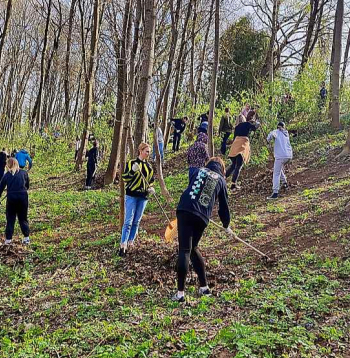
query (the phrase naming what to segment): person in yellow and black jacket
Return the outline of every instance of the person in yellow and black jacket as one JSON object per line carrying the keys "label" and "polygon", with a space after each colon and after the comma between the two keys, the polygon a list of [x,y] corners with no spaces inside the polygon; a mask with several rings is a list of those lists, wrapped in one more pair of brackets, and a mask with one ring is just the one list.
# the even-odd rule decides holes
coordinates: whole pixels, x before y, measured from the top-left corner
{"label": "person in yellow and black jacket", "polygon": [[154,183],[154,173],[152,167],[147,160],[150,154],[150,146],[145,143],[141,143],[138,148],[139,152],[139,156],[135,159],[130,160],[126,165],[122,178],[125,183],[126,188],[125,205],[125,217],[122,230],[120,250],[119,251],[119,256],[125,257],[128,245],[132,246],[137,235],[140,222],[148,200],[148,195],[151,195],[155,193],[154,187],[148,185]]}

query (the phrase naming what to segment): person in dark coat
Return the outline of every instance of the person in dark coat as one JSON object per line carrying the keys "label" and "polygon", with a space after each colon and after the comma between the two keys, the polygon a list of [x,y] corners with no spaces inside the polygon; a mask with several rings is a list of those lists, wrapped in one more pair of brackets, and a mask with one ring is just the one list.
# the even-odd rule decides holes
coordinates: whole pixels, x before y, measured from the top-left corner
{"label": "person in dark coat", "polygon": [[27,217],[28,215],[28,195],[27,191],[29,188],[29,177],[27,172],[19,168],[18,161],[14,158],[10,157],[7,162],[8,171],[3,177],[0,183],[0,197],[7,186],[6,219],[7,220],[5,232],[6,238],[4,245],[11,244],[16,218],[18,217],[19,224],[24,238],[22,243],[27,245],[30,243],[29,234],[29,226]]}
{"label": "person in dark coat", "polygon": [[172,119],[171,121],[174,128],[173,143],[173,152],[175,152],[179,150],[180,143],[181,139],[181,136],[184,131],[186,127],[186,124],[188,120],[188,117],[185,116],[185,117],[177,119]]}
{"label": "person in dark coat", "polygon": [[229,228],[230,216],[226,183],[225,178],[225,166],[223,160],[218,157],[212,157],[205,167],[200,169],[198,167],[192,176],[188,187],[183,193],[177,208],[177,216],[179,253],[177,269],[178,275],[178,291],[172,299],[179,302],[185,302],[184,293],[186,278],[188,272],[190,259],[199,280],[200,285],[199,292],[200,295],[209,295],[210,291],[207,283],[204,260],[198,248],[198,245],[203,233],[209,222],[217,198],[219,202],[219,209],[218,213],[224,227],[228,233],[232,234],[232,230]]}
{"label": "person in dark coat", "polygon": [[86,158],[88,158],[87,167],[87,176],[85,189],[91,189],[93,179],[95,178],[96,173],[99,159],[98,142],[96,139],[93,143],[93,147],[86,153]]}
{"label": "person in dark coat", "polygon": [[4,147],[0,153],[0,182],[3,176],[4,176],[6,165],[7,160],[9,156],[8,155],[5,148]]}
{"label": "person in dark coat", "polygon": [[227,147],[227,142],[229,138],[232,133],[233,128],[232,117],[231,119],[229,108],[225,108],[225,112],[221,119],[219,127],[219,135],[222,134],[221,154],[225,155]]}

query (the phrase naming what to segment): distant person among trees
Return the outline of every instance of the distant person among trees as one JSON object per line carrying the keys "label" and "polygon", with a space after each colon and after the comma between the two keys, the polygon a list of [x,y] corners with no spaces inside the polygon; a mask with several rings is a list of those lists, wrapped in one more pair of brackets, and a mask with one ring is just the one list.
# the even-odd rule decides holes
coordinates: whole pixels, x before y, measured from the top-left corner
{"label": "distant person among trees", "polygon": [[230,111],[229,108],[225,108],[225,112],[221,119],[219,127],[219,135],[222,134],[221,152],[224,156],[225,155],[227,147],[227,141],[232,133],[233,127],[232,119],[230,115]]}
{"label": "distant person among trees", "polygon": [[[164,139],[162,129],[159,127],[158,127],[156,132],[158,143],[158,147],[160,155],[161,160],[163,163],[164,157]],[[153,144],[153,148],[152,159],[155,160],[156,158],[156,156],[155,143]]]}
{"label": "distant person among trees", "polygon": [[252,121],[254,122],[259,120],[259,117],[257,111],[258,107],[251,107],[251,108],[246,117],[246,122],[250,122]]}
{"label": "distant person among trees", "polygon": [[6,148],[2,148],[2,151],[0,153],[0,182],[3,176],[4,176],[7,160],[9,156],[7,152],[6,153]]}
{"label": "distant person among trees", "polygon": [[208,286],[205,269],[205,264],[202,256],[198,248],[198,245],[203,233],[209,222],[217,198],[219,202],[219,216],[228,233],[233,233],[229,227],[230,219],[227,190],[225,178],[225,166],[223,160],[218,157],[212,157],[205,167],[200,169],[197,168],[191,177],[190,183],[181,196],[177,209],[178,237],[179,247],[178,268],[178,291],[172,299],[179,302],[185,302],[185,286],[186,278],[189,268],[189,261],[191,260],[194,270],[198,276],[199,282],[199,295],[209,295],[210,291]]}
{"label": "distant person among trees", "polygon": [[227,168],[226,175],[227,179],[232,173],[232,179],[231,190],[241,189],[240,188],[237,183],[239,178],[240,172],[244,164],[248,163],[250,159],[250,144],[249,135],[251,131],[255,131],[259,127],[260,123],[252,121],[247,122],[244,116],[240,115],[238,118],[238,125],[236,125],[234,133],[234,140],[231,146],[229,154],[229,158],[231,161],[231,165]]}
{"label": "distant person among trees", "polygon": [[188,118],[186,115],[185,117],[177,119],[172,119],[171,121],[174,128],[173,141],[173,152],[175,152],[179,150],[180,143],[181,139],[181,136],[184,131],[186,127],[186,124],[188,120]]}
{"label": "distant person among trees", "polygon": [[250,110],[250,104],[248,103],[246,103],[242,110],[240,114],[244,116],[246,118]]}
{"label": "distant person among trees", "polygon": [[77,159],[78,153],[81,146],[81,140],[79,136],[76,136],[75,147],[75,162]]}
{"label": "distant person among trees", "polygon": [[203,133],[198,133],[195,143],[190,146],[188,150],[187,155],[189,167],[189,178],[191,181],[191,176],[195,173],[197,169],[204,167],[209,158],[208,148],[207,144],[208,142],[208,138],[207,134]]}
{"label": "distant person among trees", "polygon": [[23,169],[26,167],[27,161],[29,166],[28,170],[30,170],[32,167],[32,160],[29,154],[25,149],[22,149],[18,152],[16,152],[15,157],[18,162],[20,168]]}
{"label": "distant person among trees", "polygon": [[198,118],[198,120],[201,122],[199,123],[208,122],[209,116],[209,111],[208,111],[205,113],[201,114]]}
{"label": "distant person among trees", "polygon": [[288,132],[285,128],[284,122],[279,122],[276,129],[268,134],[267,141],[269,142],[274,139],[274,155],[275,159],[274,163],[273,180],[273,192],[271,196],[266,199],[277,199],[279,194],[280,186],[280,181],[282,181],[282,187],[286,189],[288,188],[287,180],[286,176],[284,172],[284,166],[293,158],[293,153]]}
{"label": "distant person among trees", "polygon": [[88,158],[87,165],[87,175],[85,189],[87,190],[91,189],[93,180],[95,177],[99,160],[99,152],[98,148],[99,144],[97,140],[96,139],[93,143],[93,147],[86,153],[85,157]]}
{"label": "distant person among trees", "polygon": [[320,92],[320,100],[319,105],[320,109],[324,107],[326,103],[327,97],[327,91],[326,87],[325,82],[322,82]]}
{"label": "distant person among trees", "polygon": [[[124,224],[122,230],[121,241],[119,253],[119,256],[124,257],[126,254],[128,245],[132,246],[137,235],[140,222],[148,200],[148,194],[152,195],[155,194],[155,189],[150,185],[154,182],[154,173],[152,167],[148,161],[150,153],[150,146],[145,143],[141,143],[138,148],[139,154],[137,158],[129,161],[126,165],[122,178],[125,183],[126,188],[125,205],[125,213]],[[141,174],[142,171],[143,177]]]}
{"label": "distant person among trees", "polygon": [[203,133],[207,134],[208,130],[208,120],[209,110],[208,112],[203,114],[199,117],[200,123],[200,124],[197,130],[198,133]]}
{"label": "distant person among trees", "polygon": [[0,183],[0,197],[7,186],[6,219],[7,220],[5,232],[6,238],[5,243],[6,245],[11,244],[16,218],[18,217],[19,224],[24,238],[21,243],[28,245],[30,243],[29,234],[29,226],[27,217],[28,215],[28,195],[27,191],[29,188],[29,177],[27,172],[19,168],[18,161],[14,158],[8,158],[7,165],[8,171],[3,177]]}

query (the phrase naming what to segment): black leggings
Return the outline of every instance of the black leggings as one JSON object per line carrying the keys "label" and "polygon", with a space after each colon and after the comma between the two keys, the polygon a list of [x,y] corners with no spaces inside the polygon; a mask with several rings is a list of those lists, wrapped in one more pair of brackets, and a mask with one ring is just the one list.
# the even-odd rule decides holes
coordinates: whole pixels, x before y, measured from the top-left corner
{"label": "black leggings", "polygon": [[95,178],[96,170],[96,164],[89,164],[88,162],[87,169],[87,173],[86,186],[89,186],[89,188],[92,184],[93,179]]}
{"label": "black leggings", "polygon": [[232,178],[232,182],[235,183],[236,183],[239,177],[241,169],[242,169],[244,163],[243,158],[244,157],[240,154],[238,154],[238,155],[234,157],[230,157],[230,159],[232,163],[228,168],[226,172],[226,178],[228,178],[233,172]]}
{"label": "black leggings", "polygon": [[177,272],[178,271],[178,291],[184,291],[186,278],[189,268],[189,260],[191,259],[192,264],[195,271],[198,276],[200,287],[207,286],[207,283],[205,269],[205,264],[202,256],[198,248],[198,244],[207,225],[201,218],[189,212],[183,211],[177,211],[178,229],[179,252]]}
{"label": "black leggings", "polygon": [[27,194],[17,196],[16,198],[8,198],[6,208],[6,217],[7,221],[5,234],[7,240],[11,240],[14,232],[14,228],[16,219],[17,216],[19,223],[23,236],[28,238],[29,234],[29,226],[27,217],[28,213],[28,198]]}

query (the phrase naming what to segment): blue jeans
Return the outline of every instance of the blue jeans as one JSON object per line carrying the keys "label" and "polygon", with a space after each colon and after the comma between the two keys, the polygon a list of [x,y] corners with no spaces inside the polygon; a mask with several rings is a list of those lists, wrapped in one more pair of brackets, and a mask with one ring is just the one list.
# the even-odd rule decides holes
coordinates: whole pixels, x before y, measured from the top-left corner
{"label": "blue jeans", "polygon": [[[161,159],[162,162],[164,158],[164,142],[159,142],[158,145],[159,150]],[[156,156],[155,145],[153,145],[153,146],[153,150],[152,157],[154,161]]]}
{"label": "blue jeans", "polygon": [[121,243],[123,244],[134,240],[138,232],[139,225],[144,211],[147,203],[147,199],[139,197],[134,197],[126,195],[125,198],[125,215],[124,224],[122,230]]}

